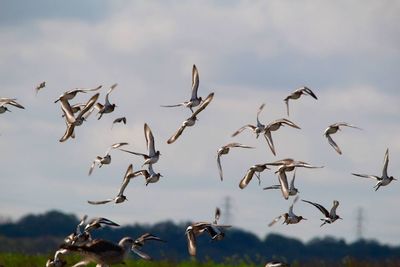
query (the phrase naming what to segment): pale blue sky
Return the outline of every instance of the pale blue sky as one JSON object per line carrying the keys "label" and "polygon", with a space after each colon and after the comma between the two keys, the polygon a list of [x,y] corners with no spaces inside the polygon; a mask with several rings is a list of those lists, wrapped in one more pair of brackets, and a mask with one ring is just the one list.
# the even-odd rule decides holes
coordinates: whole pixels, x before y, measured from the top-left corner
{"label": "pale blue sky", "polygon": [[[374,238],[386,243],[397,244],[400,233],[398,208],[400,185],[396,181],[374,193],[372,187],[375,182],[350,176],[351,172],[380,174],[386,147],[390,149],[389,173],[400,179],[400,123],[399,89],[400,50],[399,1],[239,1],[224,3],[205,1],[195,3],[171,1],[41,1],[32,2],[20,1],[0,1],[0,63],[1,97],[16,97],[26,110],[12,108],[12,112],[0,115],[0,154],[2,173],[0,210],[3,215],[17,218],[26,213],[36,213],[54,209],[93,216],[104,216],[121,223],[150,223],[168,219],[176,221],[211,219],[215,206],[222,205],[224,197],[230,195],[233,200],[234,225],[263,236],[272,231],[306,240],[318,236],[333,235],[350,241],[354,239],[356,210],[362,206],[366,212],[365,237]],[[330,208],[334,198],[340,201],[338,212],[345,220],[319,228],[320,212],[305,203],[296,203],[295,212],[309,219],[299,225],[266,227],[268,222],[288,209],[290,202],[283,199],[279,192],[264,192],[262,187],[276,183],[277,179],[273,172],[263,172],[261,187],[253,182],[244,191],[238,188],[239,181],[251,165],[290,157],[326,167],[320,170],[298,170],[297,182],[302,198],[320,203]],[[144,121],[150,125],[162,155],[155,168],[165,176],[159,182],[145,187],[142,179],[132,181],[126,192],[129,201],[120,205],[89,206],[85,200],[113,197],[117,192],[128,164],[133,163],[135,169],[140,168],[141,159],[116,151],[112,153],[112,165],[95,170],[92,176],[86,176],[92,160],[106,151],[112,143],[126,141],[132,150],[145,151]],[[115,112],[98,121],[94,117],[76,130],[77,138],[62,144],[58,142],[65,129],[59,105],[52,103],[63,91],[76,87],[109,86],[115,82],[120,84],[110,97],[118,106]],[[245,132],[235,138],[229,137],[236,129],[247,123],[254,123],[256,110],[262,102],[267,106],[259,118],[266,122],[286,116],[283,98],[295,89],[305,84],[318,95],[318,102],[307,96],[291,104],[291,118],[302,130],[284,128],[273,134],[278,156],[271,155],[264,140]],[[189,113],[187,109],[163,109],[158,105],[179,102],[190,96],[191,65],[196,63],[200,74],[200,95],[205,96],[211,91],[215,92],[214,100],[200,116],[196,126],[188,129],[172,146],[165,143]],[[322,135],[327,125],[339,121],[353,123],[365,130],[345,129],[334,137],[344,153],[338,156]],[[219,180],[215,157],[216,149],[231,141],[257,146],[254,150],[234,150],[222,159],[225,177],[224,183]],[[112,120],[120,116],[127,116],[128,126],[118,125],[110,130]],[[44,79],[48,86],[36,97],[33,88]],[[75,101],[85,101],[87,96],[78,96]]]}

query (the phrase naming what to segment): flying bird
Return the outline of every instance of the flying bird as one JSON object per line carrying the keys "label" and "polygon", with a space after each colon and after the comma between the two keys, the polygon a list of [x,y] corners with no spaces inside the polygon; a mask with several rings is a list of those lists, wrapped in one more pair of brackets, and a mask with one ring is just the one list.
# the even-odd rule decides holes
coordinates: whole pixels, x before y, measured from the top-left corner
{"label": "flying bird", "polygon": [[338,219],[343,219],[338,215],[336,214],[336,210],[339,205],[339,201],[335,200],[333,202],[333,206],[329,212],[321,205],[320,204],[305,200],[302,200],[302,201],[310,204],[318,208],[325,217],[326,218],[324,218],[320,220],[324,222],[319,226],[321,227],[327,223],[330,224],[334,222]]}
{"label": "flying bird", "polygon": [[128,143],[124,142],[119,142],[121,143],[116,143],[110,146],[108,150],[106,152],[104,156],[96,156],[96,157],[91,166],[89,170],[89,175],[91,175],[96,164],[98,164],[100,169],[103,165],[107,165],[111,163],[111,158],[110,151],[113,149],[115,149],[125,145],[128,145]]}
{"label": "flying bird", "polygon": [[112,127],[110,128],[113,128],[114,124],[118,123],[122,123],[121,122],[125,125],[126,125],[126,117],[121,117],[116,119],[115,119],[112,124]]}
{"label": "flying bird", "polygon": [[233,138],[244,130],[247,129],[251,130],[255,135],[256,133],[256,138],[258,138],[261,133],[264,133],[265,129],[265,125],[260,122],[259,119],[259,115],[265,106],[265,103],[263,103],[259,108],[257,112],[257,116],[256,119],[257,123],[256,126],[249,124],[245,125],[240,128],[235,132],[232,135]]}
{"label": "flying bird", "polygon": [[260,184],[260,173],[264,171],[265,169],[269,169],[267,166],[267,164],[257,164],[252,166],[248,169],[248,170],[245,175],[242,179],[239,184],[239,188],[244,189],[249,183],[252,179],[255,174],[258,179]]}
{"label": "flying bird", "polygon": [[71,100],[79,93],[85,93],[93,91],[96,91],[103,87],[102,86],[102,85],[99,86],[95,88],[84,89],[80,89],[78,88],[64,92],[54,103],[56,103],[59,101],[63,100],[67,100],[67,101]]}
{"label": "flying bird", "polygon": [[128,199],[127,198],[124,194],[124,192],[126,188],[130,181],[130,179],[134,177],[133,173],[133,169],[132,164],[130,164],[127,169],[126,173],[125,173],[123,181],[120,189],[116,197],[112,199],[109,199],[101,201],[88,201],[88,203],[94,205],[105,204],[111,202],[115,202],[113,203],[118,204],[123,202]]}
{"label": "flying bird", "polygon": [[188,226],[185,233],[186,233],[188,244],[188,250],[190,255],[194,257],[197,251],[196,241],[196,237],[205,232],[209,234],[212,240],[221,240],[225,237],[224,229],[231,227],[231,225],[224,225],[216,224],[220,216],[220,211],[218,207],[215,212],[214,221],[213,223],[205,222],[200,222],[194,223]]}
{"label": "flying bird", "polygon": [[289,115],[289,101],[290,99],[294,100],[298,99],[303,95],[309,95],[315,99],[317,100],[318,99],[317,97],[310,88],[304,86],[298,89],[297,89],[284,99],[284,100],[286,104],[287,112],[288,117]]}
{"label": "flying bird", "polygon": [[192,72],[192,94],[190,100],[178,104],[170,105],[163,105],[160,107],[174,107],[183,106],[189,108],[194,114],[193,108],[201,104],[202,100],[203,99],[196,94],[198,94],[199,80],[199,76],[198,71],[196,65],[193,65]]}
{"label": "flying bird", "polygon": [[381,186],[385,186],[391,183],[391,181],[396,180],[398,180],[392,176],[389,176],[387,172],[388,165],[389,161],[389,150],[387,149],[385,153],[384,160],[384,164],[381,177],[373,175],[359,174],[352,173],[353,175],[364,178],[368,178],[375,179],[377,182],[374,187],[376,192]]}
{"label": "flying bird", "polygon": [[[292,181],[291,179],[290,185],[288,190],[289,196],[294,196],[298,194],[299,192],[297,188],[296,188],[294,184],[295,180],[295,177],[296,171],[294,171]],[[281,185],[274,185],[272,186],[271,186],[263,188],[263,190],[276,189],[281,189]]]}
{"label": "flying bird", "polygon": [[98,114],[100,114],[98,118],[98,120],[100,120],[104,114],[110,113],[113,112],[116,106],[115,104],[111,104],[109,100],[109,94],[116,88],[118,84],[116,83],[112,85],[108,91],[105,98],[105,104],[97,103],[96,104],[94,107],[98,110]]}
{"label": "flying bird", "polygon": [[155,146],[154,137],[151,130],[149,126],[145,122],[144,127],[144,131],[148,153],[149,154],[145,154],[131,151],[122,149],[119,150],[136,155],[142,156],[144,158],[144,162],[142,166],[146,165],[147,164],[153,164],[157,162],[159,160],[160,152],[155,150]]}
{"label": "flying bird", "polygon": [[182,125],[174,135],[168,139],[167,143],[170,144],[171,144],[176,141],[183,132],[186,127],[190,127],[194,125],[197,119],[197,115],[203,110],[206,108],[213,98],[214,94],[215,93],[210,93],[204,101],[196,111],[187,119],[182,123]]}
{"label": "flying bird", "polygon": [[165,242],[165,241],[158,237],[149,233],[146,233],[142,235],[135,240],[131,248],[132,251],[142,258],[146,260],[152,260],[152,258],[146,253],[141,250],[145,243],[146,242],[152,240],[161,242]]}
{"label": "flying bird", "polygon": [[5,106],[7,105],[11,105],[21,109],[26,109],[23,106],[16,102],[17,99],[13,98],[0,98],[0,114],[5,113],[3,112],[9,111],[10,113],[10,110]]}
{"label": "flying bird", "polygon": [[277,131],[281,126],[285,126],[286,125],[292,127],[292,128],[301,129],[301,128],[291,121],[287,119],[282,118],[274,121],[267,125],[264,130],[264,135],[267,142],[274,156],[276,156],[275,148],[274,145],[271,132],[273,131]]}
{"label": "flying bird", "polygon": [[328,140],[329,144],[335,149],[338,154],[342,154],[342,152],[339,147],[331,137],[331,134],[333,134],[342,129],[339,128],[344,126],[354,128],[361,130],[361,128],[355,126],[344,122],[338,122],[340,123],[335,123],[331,125],[325,130],[324,135]]}
{"label": "flying bird", "polygon": [[78,245],[64,244],[60,247],[69,251],[78,253],[85,258],[73,266],[83,266],[88,264],[91,262],[95,263],[99,266],[108,266],[114,264],[119,264],[123,262],[131,248],[134,243],[133,239],[129,237],[125,237],[120,240],[118,244],[102,239],[96,239],[86,244],[82,245]]}
{"label": "flying bird", "polygon": [[284,219],[283,225],[284,224],[286,223],[287,225],[292,224],[296,224],[300,222],[302,220],[307,220],[307,219],[301,216],[297,216],[293,211],[293,206],[297,201],[299,197],[297,196],[293,201],[293,202],[289,209],[288,213],[285,213],[277,217],[270,223],[267,225],[270,227],[272,226],[277,222],[283,217]]}
{"label": "flying bird", "polygon": [[38,94],[39,90],[43,89],[46,85],[46,82],[44,81],[42,82],[38,85],[35,87],[36,96]]}
{"label": "flying bird", "polygon": [[78,114],[76,117],[75,117],[71,107],[68,101],[64,99],[60,100],[62,110],[65,116],[66,124],[67,127],[65,132],[62,138],[58,141],[63,142],[70,138],[70,137],[74,138],[74,132],[75,126],[80,126],[83,122],[85,119],[84,115],[91,109],[96,102],[99,96],[99,92],[98,94],[93,95],[82,109]]}
{"label": "flying bird", "polygon": [[223,173],[221,163],[221,156],[229,153],[230,149],[233,148],[237,147],[244,148],[254,148],[254,147],[243,145],[239,143],[230,143],[226,145],[225,145],[218,149],[217,154],[217,163],[219,171],[219,173],[221,181],[223,180]]}
{"label": "flying bird", "polygon": [[155,172],[152,167],[152,163],[148,165],[148,170],[140,170],[133,173],[132,174],[133,177],[136,177],[142,175],[145,177],[146,185],[146,186],[150,183],[155,183],[159,181],[160,177],[164,177],[159,173],[155,173]]}

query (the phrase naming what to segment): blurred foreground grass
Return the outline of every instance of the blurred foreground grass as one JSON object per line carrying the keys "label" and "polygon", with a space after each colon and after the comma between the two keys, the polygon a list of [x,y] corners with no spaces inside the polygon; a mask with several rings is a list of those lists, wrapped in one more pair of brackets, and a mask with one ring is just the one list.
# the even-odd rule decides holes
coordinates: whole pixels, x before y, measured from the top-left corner
{"label": "blurred foreground grass", "polygon": [[[127,259],[124,264],[112,265],[116,267],[264,267],[266,264],[257,264],[249,262],[249,260],[244,260],[230,259],[228,258],[225,263],[216,263],[211,260],[207,262],[185,261],[180,262],[168,261],[148,261]],[[296,262],[292,262],[291,267],[299,267],[303,266],[312,267],[392,267],[400,267],[400,261],[389,260],[381,262],[373,262],[361,261],[350,258],[346,258],[339,262],[327,262],[315,260],[302,264]],[[27,255],[16,253],[0,253],[0,267],[44,267],[48,258],[48,255]],[[72,255],[68,255],[65,259],[68,263],[67,266],[71,266],[79,261],[81,257]],[[94,267],[96,264],[90,264],[89,267]]]}

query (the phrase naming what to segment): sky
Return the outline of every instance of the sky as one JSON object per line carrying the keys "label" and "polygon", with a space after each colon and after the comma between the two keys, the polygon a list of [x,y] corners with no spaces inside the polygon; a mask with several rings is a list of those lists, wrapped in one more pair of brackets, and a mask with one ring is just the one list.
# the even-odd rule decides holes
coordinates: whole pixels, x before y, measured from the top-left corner
{"label": "sky", "polygon": [[[106,217],[121,224],[150,223],[167,220],[176,222],[212,220],[215,206],[221,207],[224,220],[224,199],[231,197],[231,224],[261,236],[274,232],[306,241],[316,237],[333,236],[350,242],[355,240],[357,211],[364,210],[363,237],[398,246],[400,186],[396,181],[374,192],[374,180],[353,177],[351,172],[381,175],[385,150],[389,148],[390,157],[388,173],[400,179],[400,96],[398,71],[400,67],[400,2],[394,1],[213,1],[190,2],[170,1],[65,1],[39,0],[34,2],[0,0],[0,97],[16,98],[26,109],[10,108],[12,112],[0,114],[0,161],[2,170],[0,212],[2,216],[17,219],[28,213],[42,213],[51,209],[82,215]],[[344,219],[319,228],[322,214],[312,206],[300,201],[293,206],[295,213],[309,219],[299,224],[266,226],[272,219],[288,210],[292,200],[284,200],[279,191],[263,191],[263,187],[279,182],[273,170],[262,172],[260,186],[255,178],[243,191],[238,187],[239,181],[253,164],[269,162],[289,157],[325,168],[319,169],[298,169],[295,179],[301,198],[319,203],[330,209],[334,199],[340,202],[337,212]],[[125,192],[129,201],[116,205],[91,206],[85,201],[106,199],[116,196],[127,166],[132,163],[135,170],[141,169],[142,158],[115,150],[111,152],[112,163],[88,175],[89,168],[96,155],[103,155],[110,145],[117,142],[129,142],[128,150],[146,152],[143,124],[149,124],[155,137],[156,149],[161,151],[161,158],[153,168],[164,175],[159,182],[146,187],[143,178],[132,180]],[[119,84],[110,96],[110,101],[117,104],[116,110],[99,120],[94,115],[76,130],[76,138],[63,143],[58,141],[65,131],[60,105],[53,103],[63,92],[74,88],[103,86],[99,100],[104,101],[106,91],[114,82]],[[273,156],[263,138],[256,139],[252,133],[246,131],[232,139],[231,134],[243,125],[255,122],[257,109],[263,103],[267,104],[260,116],[261,121],[267,123],[286,116],[284,98],[300,86],[309,86],[318,97],[318,101],[306,95],[290,103],[290,119],[300,126],[301,130],[284,127],[273,133],[277,155]],[[189,99],[191,91],[191,70],[193,63],[198,67],[200,79],[199,95],[205,97],[211,92],[215,93],[213,101],[199,116],[199,120],[194,127],[189,127],[175,143],[169,145],[165,142],[191,113],[183,107],[163,108],[159,105],[174,104]],[[339,156],[328,143],[322,132],[331,124],[342,120],[363,129],[345,128],[333,137],[344,152]],[[216,161],[216,149],[230,142],[238,142],[256,147],[250,150],[234,149],[222,158],[224,181],[220,182]],[[127,125],[115,125],[111,130],[112,120],[126,115]],[[91,94],[77,96],[71,103],[86,102]],[[36,95],[34,87],[44,80],[48,85]]]}

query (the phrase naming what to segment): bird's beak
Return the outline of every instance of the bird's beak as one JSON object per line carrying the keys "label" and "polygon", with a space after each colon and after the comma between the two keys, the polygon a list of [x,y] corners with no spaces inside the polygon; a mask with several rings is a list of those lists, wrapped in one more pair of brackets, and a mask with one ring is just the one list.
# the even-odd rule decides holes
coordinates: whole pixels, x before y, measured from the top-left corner
{"label": "bird's beak", "polygon": [[164,177],[164,176],[160,174],[160,177]]}
{"label": "bird's beak", "polygon": [[303,220],[307,220],[307,218],[302,218]]}
{"label": "bird's beak", "polygon": [[394,178],[392,179],[397,181],[399,179]]}

